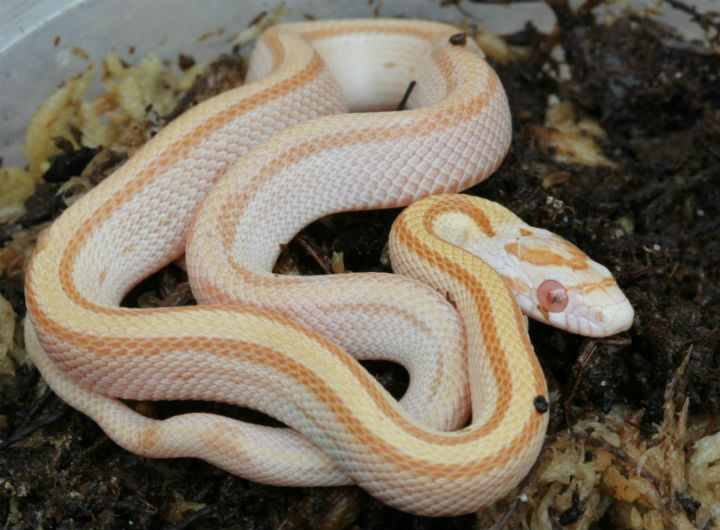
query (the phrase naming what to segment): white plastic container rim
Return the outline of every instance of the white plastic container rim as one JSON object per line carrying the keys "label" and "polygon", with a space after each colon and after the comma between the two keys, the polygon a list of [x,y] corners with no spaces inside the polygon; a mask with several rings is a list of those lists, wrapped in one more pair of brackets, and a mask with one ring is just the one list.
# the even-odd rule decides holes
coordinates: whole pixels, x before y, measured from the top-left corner
{"label": "white plastic container rim", "polygon": [[[324,19],[371,17],[375,16],[428,18],[454,24],[469,22],[493,33],[504,34],[519,30],[530,19],[541,32],[549,32],[554,25],[554,15],[544,2],[531,2],[482,4],[465,0],[459,6],[443,5],[441,0],[388,0],[375,2],[358,0],[208,0],[200,2],[190,0],[0,0],[0,156],[6,165],[25,165],[22,146],[27,123],[37,107],[60,82],[85,70],[91,62],[100,63],[110,49],[116,49],[121,58],[133,62],[152,52],[162,58],[175,60],[180,52],[201,60],[230,49],[230,41],[260,14],[273,11],[280,6],[280,21],[301,20],[308,15]],[[703,37],[688,15],[664,5],[663,16],[690,38]],[[658,5],[658,0],[628,0],[626,4],[616,3],[613,10],[631,5],[635,10]],[[715,0],[692,0],[698,9],[712,9]],[[597,16],[608,16],[608,10],[595,9]],[[97,82],[91,92],[99,93],[101,85]],[[80,48],[87,57],[72,51]]]}

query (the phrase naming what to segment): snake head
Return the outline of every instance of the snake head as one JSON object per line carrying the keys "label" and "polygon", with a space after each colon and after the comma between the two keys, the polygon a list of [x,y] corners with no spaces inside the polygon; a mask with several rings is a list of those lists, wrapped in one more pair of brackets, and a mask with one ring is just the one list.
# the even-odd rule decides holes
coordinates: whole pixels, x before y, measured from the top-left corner
{"label": "snake head", "polygon": [[515,237],[504,245],[507,257],[518,274],[506,280],[524,312],[533,318],[578,334],[595,337],[608,336],[629,329],[633,323],[634,312],[629,302],[608,269],[595,261],[563,238],[546,230],[528,226],[524,224],[515,231]]}
{"label": "snake head", "polygon": [[524,314],[542,322],[582,335],[595,337],[608,336],[631,328],[634,311],[609,270],[595,261],[563,238],[546,230],[529,226],[511,211],[497,203],[469,195],[439,195],[427,200],[427,214],[433,235],[478,257],[503,278]]}

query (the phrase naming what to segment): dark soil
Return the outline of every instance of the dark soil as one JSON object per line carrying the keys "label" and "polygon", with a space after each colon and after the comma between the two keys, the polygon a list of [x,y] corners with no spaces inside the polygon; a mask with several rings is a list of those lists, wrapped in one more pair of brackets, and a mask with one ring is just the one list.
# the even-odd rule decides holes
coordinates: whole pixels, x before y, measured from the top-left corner
{"label": "dark soil", "polygon": [[[645,411],[642,427],[648,433],[661,418],[666,383],[685,356],[691,355],[681,391],[691,399],[691,414],[707,413],[715,417],[720,409],[720,176],[720,56],[701,45],[684,41],[665,26],[633,13],[608,26],[595,25],[588,5],[573,13],[561,0],[552,0],[561,25],[552,35],[539,34],[531,27],[506,39],[513,44],[532,46],[531,55],[505,65],[494,64],[506,88],[514,116],[514,142],[506,160],[495,175],[469,192],[503,203],[529,223],[559,233],[612,270],[636,311],[634,328],[620,336],[598,340],[575,336],[540,324],[531,323],[531,337],[550,384],[562,397],[552,404],[551,433],[563,430],[586,410],[608,410],[617,402]],[[262,486],[236,477],[195,459],[151,460],[132,455],[111,442],[93,422],[49,393],[37,396],[38,372],[20,367],[15,377],[5,376],[0,381],[0,413],[8,418],[0,430],[4,442],[0,451],[0,522],[7,528],[165,528],[182,529],[227,528],[269,529],[274,528],[473,528],[475,516],[441,519],[415,517],[390,509],[357,488],[297,489]],[[290,244],[277,266],[281,270],[297,267],[302,273],[323,274],[333,250],[343,251],[349,270],[387,270],[379,259],[396,211],[340,214],[311,225]],[[595,119],[608,134],[602,148],[615,167],[591,167],[557,162],[537,144],[537,126],[542,126],[550,93],[574,104],[579,116]],[[134,291],[126,303],[156,304],[170,296],[172,303],[190,301],[180,269],[170,268]],[[32,198],[30,211],[20,223],[25,227],[58,215],[54,184],[48,184]],[[567,82],[541,69],[556,42],[563,47],[572,76]],[[147,404],[148,412],[159,418],[192,408],[242,414],[214,404]],[[398,395],[406,383],[403,369],[376,362],[370,368]],[[0,291],[23,316],[22,285],[14,278],[0,278]],[[17,227],[0,227],[3,244],[11,239]],[[185,101],[190,102],[202,88],[195,86]],[[549,174],[555,184],[543,187]],[[74,152],[71,165],[83,157]],[[609,520],[597,527],[614,526]]]}

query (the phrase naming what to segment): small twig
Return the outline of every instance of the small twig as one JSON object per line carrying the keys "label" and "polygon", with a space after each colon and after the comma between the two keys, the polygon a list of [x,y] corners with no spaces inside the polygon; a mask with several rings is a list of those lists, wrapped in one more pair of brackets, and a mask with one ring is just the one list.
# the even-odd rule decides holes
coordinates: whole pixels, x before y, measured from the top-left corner
{"label": "small twig", "polygon": [[589,361],[597,349],[597,343],[594,341],[590,341],[583,349],[574,366],[579,371],[576,375],[574,383],[570,392],[567,398],[564,402],[564,414],[567,426],[572,426],[568,411],[570,405],[573,400],[582,378],[582,375]]}
{"label": "small twig", "polygon": [[315,250],[309,242],[302,235],[298,237],[297,236],[296,240],[321,268],[326,274],[332,274],[332,270],[327,265],[319,254]]}
{"label": "small twig", "polygon": [[406,104],[412,91],[416,84],[416,80],[411,80],[405,92],[403,97],[395,110],[400,111],[404,110]]}
{"label": "small twig", "polygon": [[572,436],[580,439],[585,443],[596,448],[610,453],[618,458],[637,474],[651,482],[662,497],[666,496],[665,489],[661,481],[653,475],[638,465],[637,461],[631,457],[621,448],[612,445],[602,440],[597,439],[581,433],[573,433]]}
{"label": "small twig", "polygon": [[499,530],[503,528],[512,515],[516,510],[519,505],[520,499],[519,501],[519,494],[516,498],[503,515],[503,516],[493,528],[493,530]]}
{"label": "small twig", "polygon": [[48,400],[53,394],[52,388],[47,387],[42,395],[32,407],[28,413],[25,420],[26,426],[30,420],[35,417],[39,410]]}
{"label": "small twig", "polygon": [[689,6],[679,0],[663,0],[676,9],[684,12],[690,14],[693,20],[704,29],[706,30],[710,27],[720,33],[720,22],[715,22],[709,18],[706,14],[702,13],[694,6]]}
{"label": "small twig", "polygon": [[180,97],[175,106],[163,119],[167,123],[171,122],[190,107],[197,96],[202,91],[207,90],[208,84],[208,80],[206,76],[196,76],[189,89]]}
{"label": "small twig", "polygon": [[7,439],[0,442],[0,450],[4,449],[22,440],[31,434],[43,427],[52,424],[65,414],[66,408],[62,407],[56,413],[42,418],[36,423],[26,426],[18,430]]}

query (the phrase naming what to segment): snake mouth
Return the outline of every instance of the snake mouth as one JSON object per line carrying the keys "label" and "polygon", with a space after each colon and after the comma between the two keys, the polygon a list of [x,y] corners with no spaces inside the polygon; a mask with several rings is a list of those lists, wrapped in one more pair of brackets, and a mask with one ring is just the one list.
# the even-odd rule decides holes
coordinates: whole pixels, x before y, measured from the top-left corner
{"label": "snake mouth", "polygon": [[590,306],[576,307],[573,313],[567,315],[569,331],[588,337],[608,337],[627,330],[633,325],[634,311],[628,300],[624,298],[622,302],[601,306]]}
{"label": "snake mouth", "polygon": [[613,311],[605,311],[605,313],[611,313],[608,319],[606,316],[606,324],[613,334],[628,330],[632,327],[634,319],[634,310],[629,302],[626,298],[625,300],[608,309],[613,309]]}

